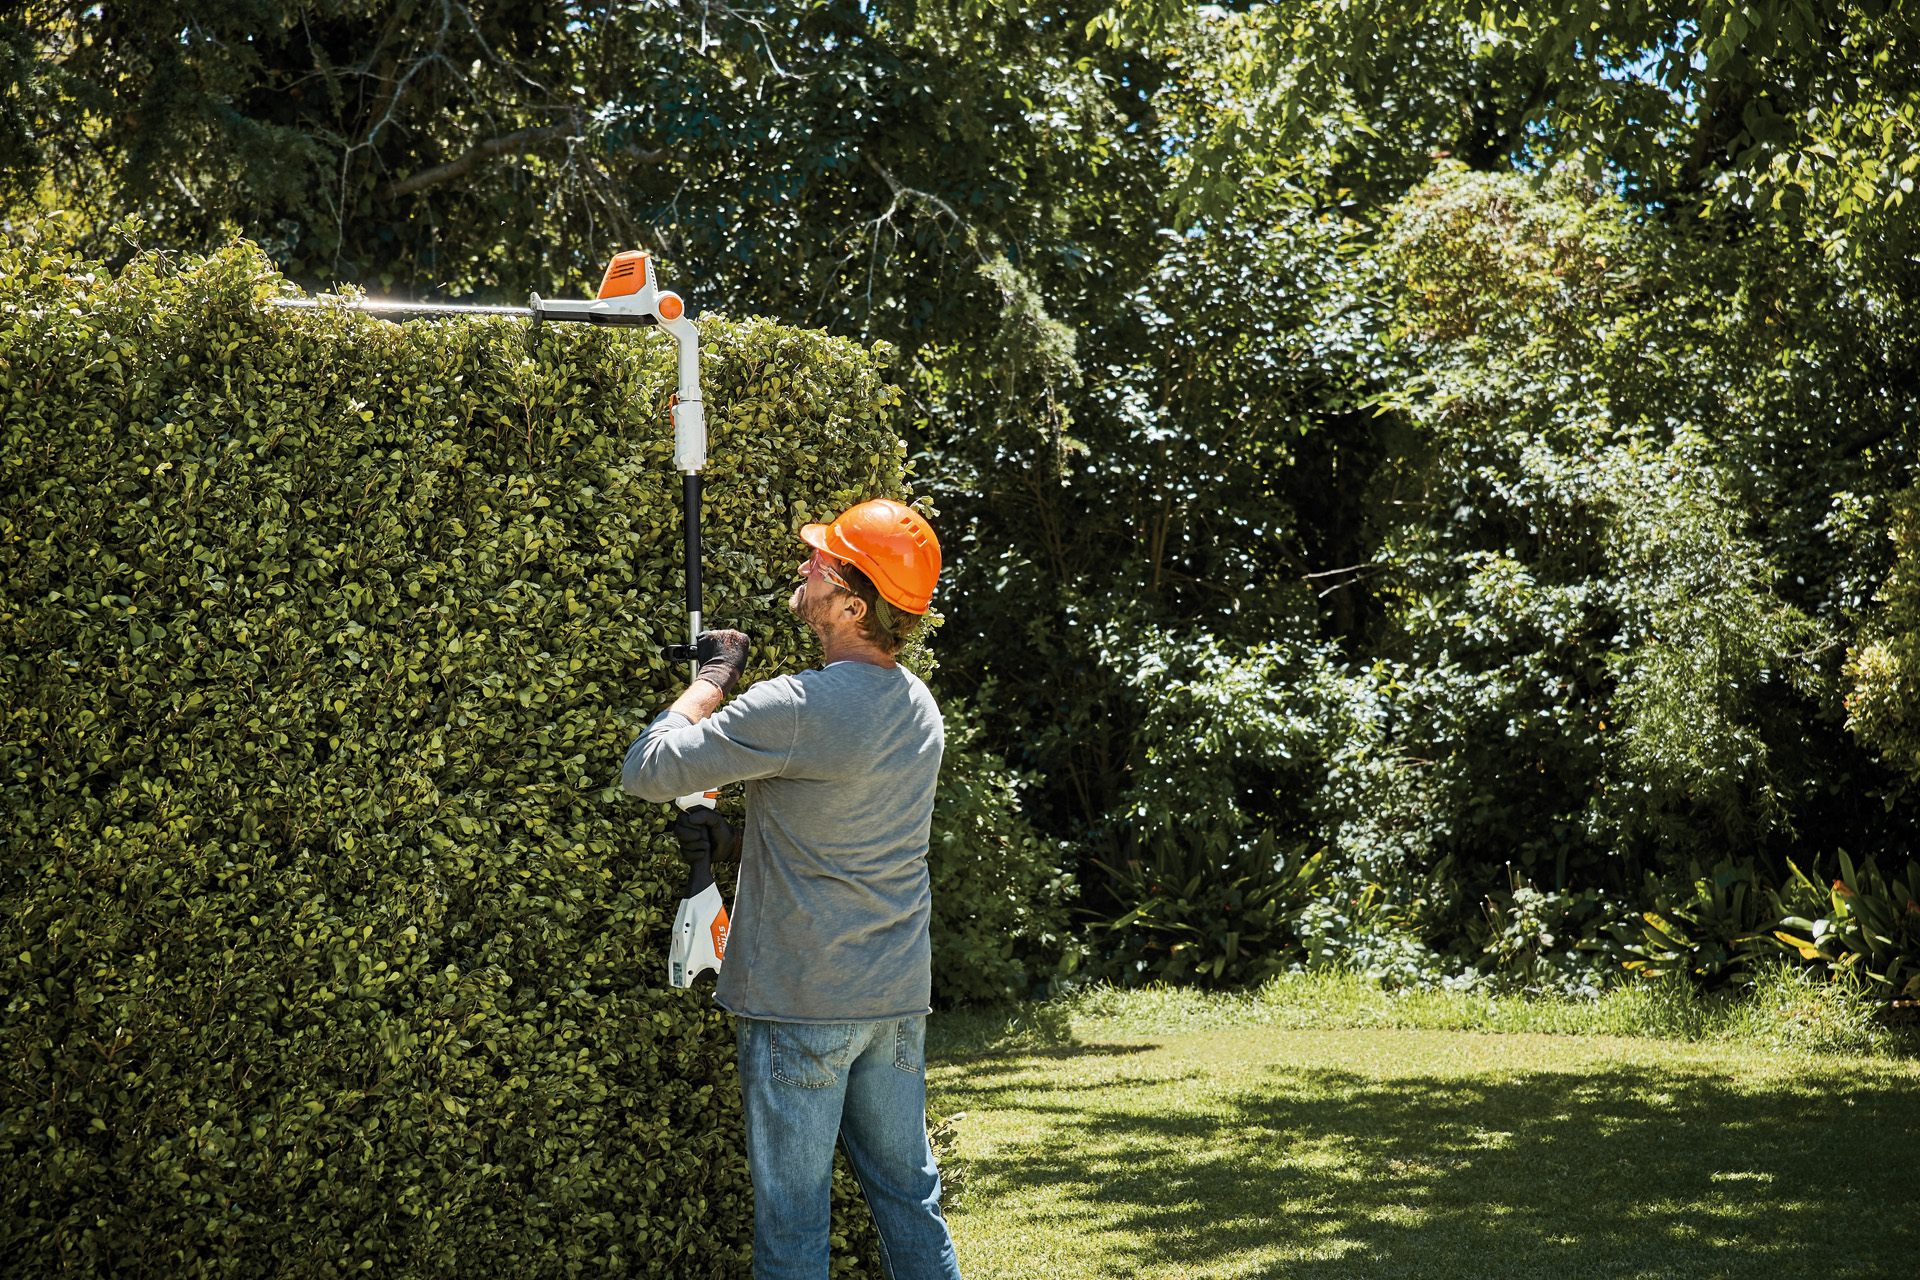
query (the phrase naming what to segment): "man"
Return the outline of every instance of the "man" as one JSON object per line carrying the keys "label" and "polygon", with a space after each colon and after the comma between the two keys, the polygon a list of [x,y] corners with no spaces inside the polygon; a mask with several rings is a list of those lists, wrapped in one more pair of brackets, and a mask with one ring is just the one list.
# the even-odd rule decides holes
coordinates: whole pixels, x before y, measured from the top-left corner
{"label": "man", "polygon": [[[939,1207],[940,1181],[925,1129],[924,1030],[930,1003],[930,884],[926,860],[931,812],[944,743],[942,716],[924,684],[895,658],[926,612],[940,567],[939,544],[924,519],[899,502],[873,499],[800,533],[812,550],[789,604],[822,645],[822,668],[762,681],[721,709],[747,661],[747,637],[729,630],[699,636],[700,674],[627,752],[624,789],[654,803],[744,780],[747,818],[736,897],[715,999],[734,1014],[755,1210],[754,1276],[759,1280],[825,1280],[832,1158],[836,1135],[845,1148],[878,1227],[886,1273],[895,1280],[960,1277],[955,1252]],[[696,809],[675,829],[684,841],[725,853],[733,832],[711,809]]]}

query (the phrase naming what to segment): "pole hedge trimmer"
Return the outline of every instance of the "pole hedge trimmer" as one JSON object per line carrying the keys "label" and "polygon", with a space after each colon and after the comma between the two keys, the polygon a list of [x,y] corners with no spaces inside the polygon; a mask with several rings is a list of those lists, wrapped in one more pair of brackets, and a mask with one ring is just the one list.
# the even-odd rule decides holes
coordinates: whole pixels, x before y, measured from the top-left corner
{"label": "pole hedge trimmer", "polygon": [[[702,626],[701,544],[700,521],[703,469],[708,457],[700,373],[698,332],[677,293],[658,291],[651,257],[643,251],[617,253],[606,269],[597,297],[592,301],[548,300],[532,294],[526,307],[391,302],[377,300],[275,299],[276,306],[303,309],[346,309],[396,321],[442,317],[500,316],[526,318],[533,322],[566,321],[632,327],[657,326],[672,334],[677,343],[677,392],[669,399],[674,432],[673,467],[682,473],[688,643],[664,647],[666,660],[691,662],[697,672],[696,645]],[[669,985],[686,989],[704,969],[720,970],[725,948],[729,917],[710,869],[710,853],[704,845],[687,853],[691,872],[678,909],[669,950]],[[682,811],[717,806],[718,790],[679,797],[675,802]]]}

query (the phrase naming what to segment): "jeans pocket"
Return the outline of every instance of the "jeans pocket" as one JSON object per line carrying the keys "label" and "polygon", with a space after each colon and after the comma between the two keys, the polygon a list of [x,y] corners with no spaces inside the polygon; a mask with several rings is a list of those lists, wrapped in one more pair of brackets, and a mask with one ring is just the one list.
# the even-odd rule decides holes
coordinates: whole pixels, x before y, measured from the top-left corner
{"label": "jeans pocket", "polygon": [[778,1081],[810,1089],[826,1088],[836,1083],[849,1063],[855,1030],[850,1024],[805,1024],[773,1022],[771,1026],[771,1073]]}
{"label": "jeans pocket", "polygon": [[898,1069],[915,1074],[922,1074],[924,1065],[925,1018],[921,1016],[900,1019],[896,1024],[894,1066]]}

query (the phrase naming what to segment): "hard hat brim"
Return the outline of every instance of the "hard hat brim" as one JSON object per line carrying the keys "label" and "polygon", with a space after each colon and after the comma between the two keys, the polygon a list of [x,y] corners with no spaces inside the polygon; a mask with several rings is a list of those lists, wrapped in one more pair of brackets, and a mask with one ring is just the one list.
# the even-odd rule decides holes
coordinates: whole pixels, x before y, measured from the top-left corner
{"label": "hard hat brim", "polygon": [[804,542],[818,550],[826,551],[833,554],[827,545],[826,537],[829,528],[826,524],[811,523],[803,526],[799,532],[799,536]]}

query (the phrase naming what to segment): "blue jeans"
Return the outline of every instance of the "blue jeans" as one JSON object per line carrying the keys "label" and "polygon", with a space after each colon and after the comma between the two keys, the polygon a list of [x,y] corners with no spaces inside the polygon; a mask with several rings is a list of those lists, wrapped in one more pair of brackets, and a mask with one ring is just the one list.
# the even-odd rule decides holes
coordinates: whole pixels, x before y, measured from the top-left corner
{"label": "blue jeans", "polygon": [[738,1064],[744,1099],[747,1155],[752,1179],[755,1223],[753,1266],[754,1280],[824,1280],[828,1273],[831,1177],[836,1136],[845,1148],[878,1230],[883,1265],[889,1280],[961,1280],[955,1250],[939,1206],[941,1184],[926,1132],[924,1068],[924,1016],[879,1022],[808,1024],[737,1018]]}

